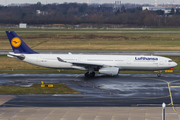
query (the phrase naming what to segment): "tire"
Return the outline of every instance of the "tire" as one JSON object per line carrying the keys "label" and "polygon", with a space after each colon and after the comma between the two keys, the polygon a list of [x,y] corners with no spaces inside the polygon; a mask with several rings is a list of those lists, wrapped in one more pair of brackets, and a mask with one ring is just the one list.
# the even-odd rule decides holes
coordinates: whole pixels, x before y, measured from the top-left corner
{"label": "tire", "polygon": [[88,71],[87,73],[86,71],[85,76],[85,77],[89,77],[90,76]]}
{"label": "tire", "polygon": [[95,77],[95,72],[91,72],[93,73],[90,73],[90,77]]}
{"label": "tire", "polygon": [[158,72],[157,77],[161,77],[161,74],[159,73]]}

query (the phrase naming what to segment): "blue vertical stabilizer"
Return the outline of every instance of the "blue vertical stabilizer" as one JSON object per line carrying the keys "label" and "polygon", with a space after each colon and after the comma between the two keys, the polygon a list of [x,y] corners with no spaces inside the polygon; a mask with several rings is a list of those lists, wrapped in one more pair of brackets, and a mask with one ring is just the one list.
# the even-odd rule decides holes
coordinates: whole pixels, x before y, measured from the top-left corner
{"label": "blue vertical stabilizer", "polygon": [[27,44],[26,46],[26,43],[13,31],[6,31],[6,33],[8,37],[10,43],[14,53],[30,54],[38,54],[38,53],[29,48]]}

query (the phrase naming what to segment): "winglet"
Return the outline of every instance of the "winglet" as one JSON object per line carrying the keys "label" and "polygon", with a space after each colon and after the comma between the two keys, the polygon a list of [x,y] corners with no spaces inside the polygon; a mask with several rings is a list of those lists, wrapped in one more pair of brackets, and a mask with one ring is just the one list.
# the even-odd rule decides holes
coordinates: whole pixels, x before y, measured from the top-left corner
{"label": "winglet", "polygon": [[28,54],[38,54],[38,53],[29,48],[27,44],[26,46],[26,43],[13,31],[6,31],[6,33],[8,37],[10,43],[14,53],[18,53],[23,54],[21,53]]}

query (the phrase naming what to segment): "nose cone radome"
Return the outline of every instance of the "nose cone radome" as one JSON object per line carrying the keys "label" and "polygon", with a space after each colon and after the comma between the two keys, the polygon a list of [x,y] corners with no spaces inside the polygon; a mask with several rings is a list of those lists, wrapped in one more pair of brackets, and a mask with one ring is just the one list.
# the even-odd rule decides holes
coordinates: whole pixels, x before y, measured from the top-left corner
{"label": "nose cone radome", "polygon": [[174,68],[175,67],[178,65],[175,61],[173,64]]}

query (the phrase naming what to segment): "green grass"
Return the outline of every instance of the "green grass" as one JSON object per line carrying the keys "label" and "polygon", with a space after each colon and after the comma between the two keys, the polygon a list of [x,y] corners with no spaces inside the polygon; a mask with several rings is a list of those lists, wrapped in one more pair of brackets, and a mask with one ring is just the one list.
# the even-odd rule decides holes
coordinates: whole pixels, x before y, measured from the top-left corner
{"label": "green grass", "polygon": [[7,55],[0,55],[0,57],[7,57]]}
{"label": "green grass", "polygon": [[[40,83],[37,83],[33,84],[33,85],[29,87],[25,87],[11,86],[0,86],[0,94],[81,94],[81,93],[74,90],[66,86],[67,85],[61,84],[53,83],[53,87],[51,88],[46,87],[42,88]],[[46,84],[47,86],[47,83]]]}
{"label": "green grass", "polygon": [[0,73],[59,73],[55,70],[51,70],[47,71],[43,70],[20,70],[22,71],[18,70],[1,70]]}
{"label": "green grass", "polygon": [[138,28],[123,28],[111,29],[101,28],[93,29],[87,28],[89,29],[83,29],[79,28],[77,29],[73,28],[67,29],[61,29],[57,28],[53,29],[51,28],[47,29],[41,28],[35,28],[31,29],[27,28],[19,29],[21,28],[0,28],[0,31],[180,31],[180,28],[142,28],[144,29]]}
{"label": "green grass", "polygon": [[[83,50],[96,51],[94,50],[103,51],[179,51],[180,49],[180,34],[178,33],[18,33],[18,34],[25,42],[28,46],[34,50],[70,50],[68,51],[75,50]],[[5,33],[0,33],[0,40],[1,50],[12,50],[6,35]]]}
{"label": "green grass", "polygon": [[63,70],[62,72],[62,69],[59,73],[57,70],[34,70],[28,69],[30,70],[24,69],[26,70],[20,70],[16,69],[16,70],[11,71],[13,70],[1,70],[0,73],[54,73],[61,74],[65,73],[74,74],[80,74],[80,73],[84,74],[86,71],[72,70]]}
{"label": "green grass", "polygon": [[[42,70],[36,71],[28,71],[24,70],[26,71],[0,71],[0,73],[5,73],[3,74],[12,73],[39,73],[39,74],[43,73],[47,73],[48,75],[48,73],[61,74],[83,74],[88,71],[71,70],[73,71],[66,70],[62,72],[58,73],[60,72],[54,71],[40,71]],[[134,74],[144,74],[153,73],[157,73],[153,71],[126,71],[122,70],[121,72],[120,70],[120,74],[124,73],[131,74],[131,73]],[[178,70],[174,69],[173,73],[180,73],[180,70]],[[162,73],[167,74],[169,73],[166,73],[163,69]],[[98,74],[98,72],[95,73]]]}

